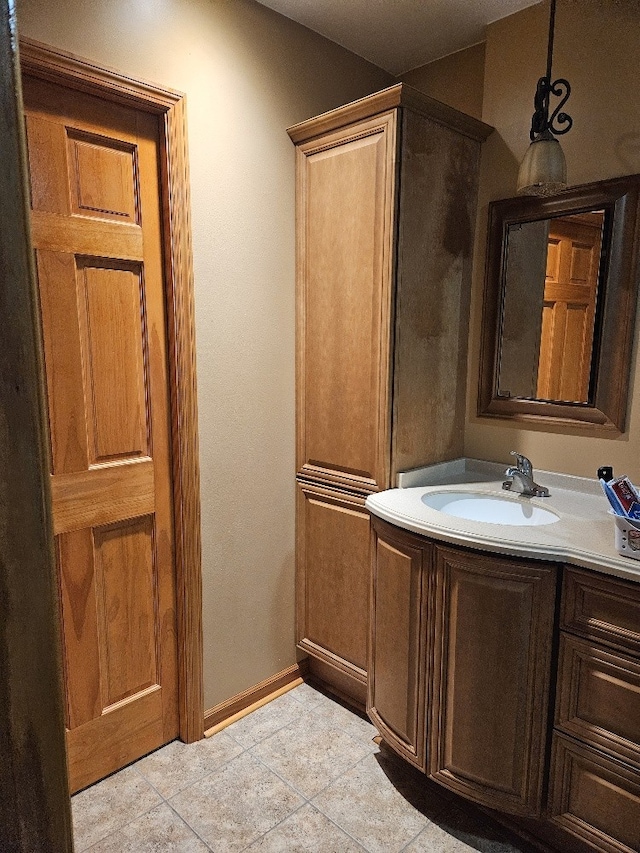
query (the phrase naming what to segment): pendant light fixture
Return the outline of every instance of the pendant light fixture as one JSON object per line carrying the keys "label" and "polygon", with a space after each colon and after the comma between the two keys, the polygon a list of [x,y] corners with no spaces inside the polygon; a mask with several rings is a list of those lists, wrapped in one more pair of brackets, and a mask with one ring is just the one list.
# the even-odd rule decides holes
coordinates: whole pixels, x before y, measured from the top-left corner
{"label": "pendant light fixture", "polygon": [[[566,133],[571,129],[573,122],[569,115],[561,111],[571,93],[571,86],[565,78],[559,78],[552,82],[551,74],[555,20],[556,0],[551,0],[546,75],[538,80],[534,101],[534,107],[530,135],[531,142],[520,167],[517,184],[517,194],[522,195],[547,196],[552,195],[566,188],[566,162],[560,143],[555,137]],[[551,95],[562,98],[549,116],[549,101]]]}

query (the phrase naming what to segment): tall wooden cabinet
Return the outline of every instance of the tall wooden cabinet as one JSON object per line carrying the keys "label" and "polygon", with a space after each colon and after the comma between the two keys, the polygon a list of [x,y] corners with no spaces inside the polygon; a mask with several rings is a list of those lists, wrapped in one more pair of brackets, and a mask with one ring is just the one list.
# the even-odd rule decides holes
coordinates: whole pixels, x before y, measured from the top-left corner
{"label": "tall wooden cabinet", "polygon": [[288,129],[296,148],[297,202],[297,641],[311,657],[311,672],[356,702],[365,705],[369,601],[370,539],[365,496],[393,485],[398,471],[462,455],[469,293],[480,145],[492,128],[401,84]]}

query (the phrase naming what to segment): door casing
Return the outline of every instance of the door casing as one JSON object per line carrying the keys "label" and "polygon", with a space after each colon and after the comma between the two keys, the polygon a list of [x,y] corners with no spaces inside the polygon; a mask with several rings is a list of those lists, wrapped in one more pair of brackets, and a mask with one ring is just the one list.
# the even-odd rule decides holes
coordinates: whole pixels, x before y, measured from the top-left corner
{"label": "door casing", "polygon": [[136,80],[33,40],[22,38],[20,42],[20,64],[22,73],[158,116],[160,132],[160,199],[162,214],[169,376],[170,422],[172,457],[172,490],[175,537],[176,613],[178,659],[179,735],[186,744],[202,739],[204,732],[201,543],[193,280],[185,95],[173,90]]}

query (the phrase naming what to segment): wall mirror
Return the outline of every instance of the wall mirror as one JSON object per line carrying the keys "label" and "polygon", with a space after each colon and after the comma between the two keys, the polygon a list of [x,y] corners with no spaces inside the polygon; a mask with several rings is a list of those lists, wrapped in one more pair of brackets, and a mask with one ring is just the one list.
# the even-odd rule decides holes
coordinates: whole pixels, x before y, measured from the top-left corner
{"label": "wall mirror", "polygon": [[551,198],[518,197],[490,203],[484,299],[478,411],[481,416],[562,423],[617,432],[624,432],[639,279],[640,174],[574,187]]}

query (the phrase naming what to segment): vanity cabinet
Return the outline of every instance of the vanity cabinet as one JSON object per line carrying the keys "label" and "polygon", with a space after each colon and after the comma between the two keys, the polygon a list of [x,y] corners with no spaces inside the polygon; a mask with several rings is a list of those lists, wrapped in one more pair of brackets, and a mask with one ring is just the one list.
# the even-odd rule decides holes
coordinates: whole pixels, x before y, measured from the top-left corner
{"label": "vanity cabinet", "polygon": [[388,744],[439,783],[469,799],[507,813],[534,816],[541,813],[551,667],[551,651],[556,592],[556,568],[552,564],[482,555],[463,549],[439,545],[373,518],[374,544],[371,651],[368,713]]}
{"label": "vanity cabinet", "polygon": [[[296,148],[297,310],[296,377],[296,466],[300,495],[297,523],[297,643],[310,657],[311,672],[356,702],[364,704],[369,606],[368,597],[358,600],[370,562],[370,538],[359,533],[350,545],[342,541],[349,525],[362,529],[340,501],[353,504],[373,492],[391,487],[398,471],[461,455],[463,437],[470,281],[480,144],[492,128],[400,84],[288,129]],[[336,503],[323,502],[323,525],[328,537],[324,542],[310,516],[322,514],[304,490],[311,486],[333,490]]]}
{"label": "vanity cabinet", "polygon": [[388,745],[435,781],[503,818],[511,827],[526,831],[563,853],[638,853],[640,849],[640,584],[584,569],[531,559],[517,559],[445,544],[404,530],[373,516],[372,611],[367,712]]}

